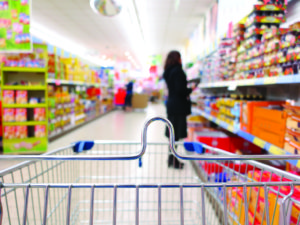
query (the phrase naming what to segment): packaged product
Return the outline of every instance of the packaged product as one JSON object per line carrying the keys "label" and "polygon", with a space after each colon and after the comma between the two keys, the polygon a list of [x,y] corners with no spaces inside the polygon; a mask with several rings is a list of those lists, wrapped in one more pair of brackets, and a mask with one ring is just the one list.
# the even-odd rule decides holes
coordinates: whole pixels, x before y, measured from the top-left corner
{"label": "packaged product", "polygon": [[40,137],[45,137],[46,135],[46,126],[44,125],[36,125],[35,128],[35,137],[42,138]]}
{"label": "packaged product", "polygon": [[15,137],[15,127],[13,126],[5,126],[4,129],[4,138],[7,139],[14,139]]}
{"label": "packaged product", "polygon": [[35,108],[34,111],[34,120],[37,121],[44,121],[46,117],[46,113],[45,108]]}
{"label": "packaged product", "polygon": [[19,104],[27,104],[28,98],[28,92],[23,90],[20,90],[16,91],[16,103]]}
{"label": "packaged product", "polygon": [[6,122],[13,122],[15,119],[14,109],[10,108],[4,108],[3,111],[3,121]]}
{"label": "packaged product", "polygon": [[27,110],[24,108],[17,108],[15,111],[15,121],[18,122],[22,122],[27,121]]}
{"label": "packaged product", "polygon": [[6,104],[13,104],[14,102],[14,91],[12,90],[3,90],[3,103]]}
{"label": "packaged product", "polygon": [[15,126],[15,138],[22,139],[27,138],[28,134],[27,130],[27,126]]}

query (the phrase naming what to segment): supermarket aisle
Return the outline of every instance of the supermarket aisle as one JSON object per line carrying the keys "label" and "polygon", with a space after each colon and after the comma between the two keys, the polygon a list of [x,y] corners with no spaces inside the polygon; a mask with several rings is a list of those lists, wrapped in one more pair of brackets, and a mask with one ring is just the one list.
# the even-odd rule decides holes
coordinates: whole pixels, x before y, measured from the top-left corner
{"label": "supermarket aisle", "polygon": [[[141,134],[141,130],[146,119],[156,116],[161,116],[166,117],[165,111],[165,107],[161,104],[150,104],[147,109],[143,111],[123,112],[122,110],[118,109],[92,122],[85,126],[66,135],[59,139],[54,141],[49,144],[49,150],[53,150],[78,140],[129,140],[140,141]],[[148,130],[148,141],[167,141],[164,135],[164,124],[160,122],[156,122],[151,124]]]}

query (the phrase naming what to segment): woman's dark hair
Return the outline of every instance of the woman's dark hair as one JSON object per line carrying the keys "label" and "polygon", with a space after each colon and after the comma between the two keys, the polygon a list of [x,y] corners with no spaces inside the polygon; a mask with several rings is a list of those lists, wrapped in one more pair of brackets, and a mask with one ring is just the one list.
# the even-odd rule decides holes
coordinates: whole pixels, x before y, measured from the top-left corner
{"label": "woman's dark hair", "polygon": [[177,65],[181,65],[181,56],[179,52],[177,51],[171,51],[170,53],[169,51],[167,58],[165,62],[164,69],[166,69],[170,66]]}

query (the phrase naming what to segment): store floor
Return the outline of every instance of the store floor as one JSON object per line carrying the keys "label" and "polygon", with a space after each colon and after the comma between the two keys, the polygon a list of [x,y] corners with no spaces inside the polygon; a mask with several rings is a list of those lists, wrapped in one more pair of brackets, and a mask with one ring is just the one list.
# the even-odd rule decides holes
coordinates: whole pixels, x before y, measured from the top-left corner
{"label": "store floor", "polygon": [[[156,116],[161,116],[166,117],[165,108],[163,104],[149,104],[146,110],[138,110],[130,112],[125,112],[121,109],[117,109],[98,119],[78,129],[73,131],[66,135],[54,141],[49,143],[48,152],[62,147],[79,140],[120,140],[141,141],[141,130],[143,126],[145,121],[149,118]],[[166,142],[167,140],[164,134],[165,125],[161,122],[157,121],[150,125],[148,131],[148,140],[151,141],[162,142],[160,141]],[[15,164],[17,162],[7,161],[0,161],[0,171]]]}

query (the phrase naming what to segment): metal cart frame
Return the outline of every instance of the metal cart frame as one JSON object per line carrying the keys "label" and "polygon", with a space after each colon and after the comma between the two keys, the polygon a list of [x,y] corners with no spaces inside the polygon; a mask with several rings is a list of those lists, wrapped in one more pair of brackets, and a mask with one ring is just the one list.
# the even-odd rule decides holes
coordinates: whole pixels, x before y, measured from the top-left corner
{"label": "metal cart frame", "polygon": [[[0,160],[28,160],[17,165],[0,172],[0,225],[15,224],[126,224],[255,224],[256,209],[252,219],[248,216],[249,207],[258,207],[262,198],[265,206],[262,212],[261,224],[276,224],[276,207],[280,207],[280,214],[288,217],[292,207],[300,205],[293,197],[294,193],[300,184],[300,177],[271,167],[253,160],[293,159],[300,159],[300,155],[286,155],[280,156],[264,155],[242,156],[233,154],[201,144],[197,152],[186,152],[187,144],[180,142],[174,143],[174,134],[171,122],[158,116],[147,121],[142,131],[142,148],[138,142],[97,141],[93,142],[78,142],[43,155],[36,156],[28,155],[1,155]],[[156,119],[165,122],[169,128],[170,134],[169,143],[147,143],[147,128]],[[172,168],[167,168],[166,158],[169,149],[179,159],[190,161],[183,170],[176,170]],[[248,176],[258,170],[263,174],[268,173],[270,180],[258,180]],[[269,194],[276,198],[274,211],[270,210]],[[281,187],[289,190],[287,194],[282,194]],[[289,225],[289,219],[283,219],[282,224]],[[280,177],[277,181],[270,179],[273,175]],[[295,224],[300,224],[300,215]],[[240,200],[239,204],[233,203]],[[222,173],[222,177],[217,178]]]}

